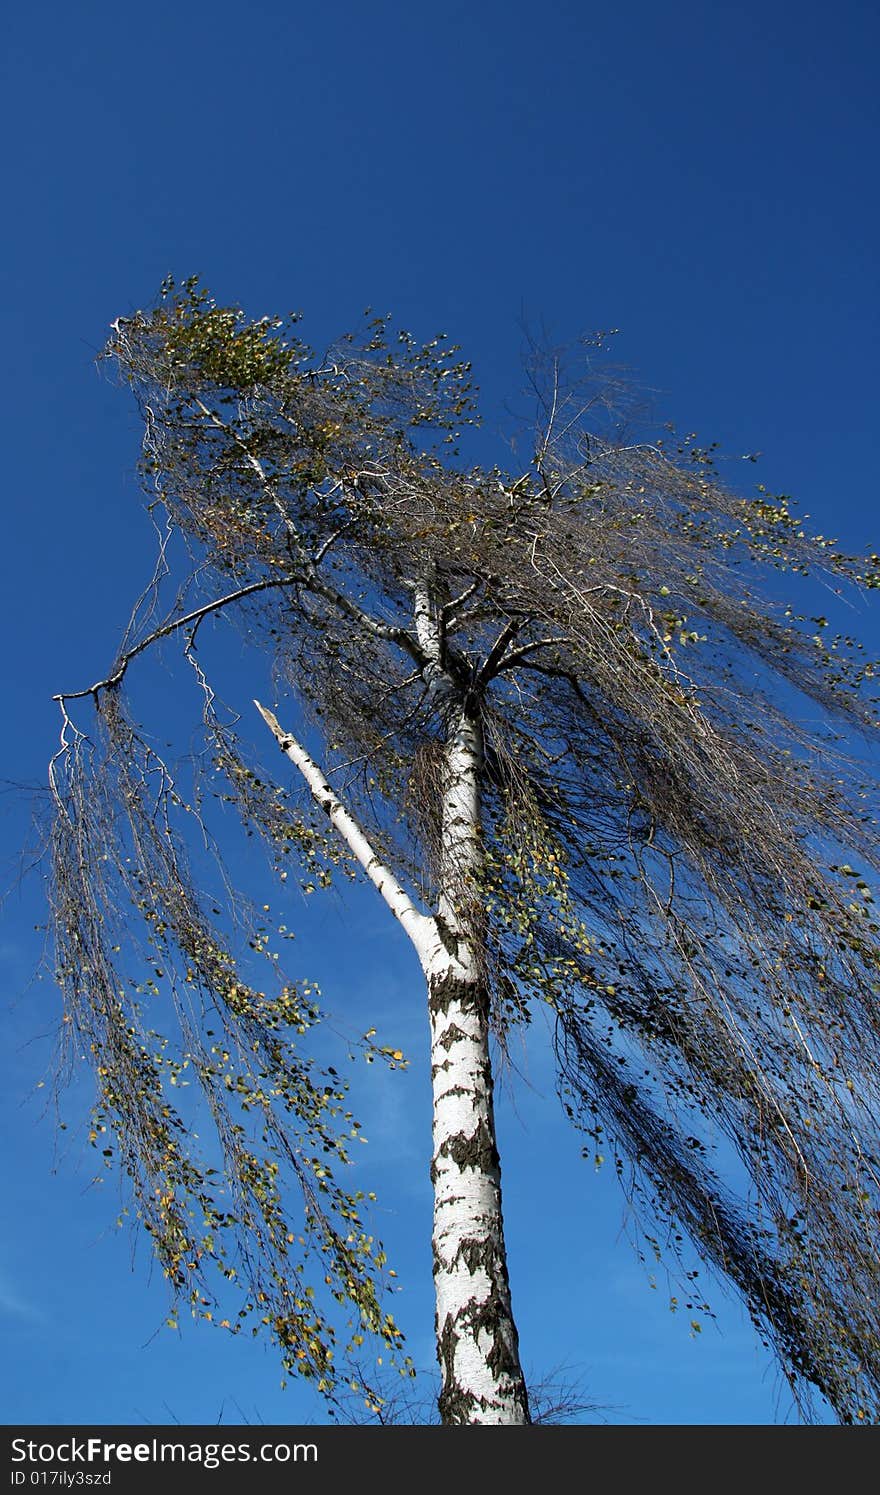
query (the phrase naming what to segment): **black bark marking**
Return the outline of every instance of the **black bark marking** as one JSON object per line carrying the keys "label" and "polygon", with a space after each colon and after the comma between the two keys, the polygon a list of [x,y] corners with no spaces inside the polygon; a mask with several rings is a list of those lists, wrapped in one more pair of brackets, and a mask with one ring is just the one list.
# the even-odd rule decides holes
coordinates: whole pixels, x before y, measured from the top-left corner
{"label": "black bark marking", "polygon": [[444,948],[451,957],[458,958],[458,940],[444,919],[438,913],[435,917],[435,925],[437,933]]}
{"label": "black bark marking", "polygon": [[460,1040],[469,1038],[467,1034],[453,1022],[444,1032],[442,1036],[437,1041],[437,1046],[449,1050],[452,1044]]}
{"label": "black bark marking", "polygon": [[480,1121],[472,1134],[462,1132],[454,1134],[443,1141],[438,1150],[438,1156],[449,1157],[460,1170],[468,1167],[485,1174],[497,1172],[499,1165],[499,1157],[490,1128],[485,1121]]}
{"label": "black bark marking", "polygon": [[445,1015],[453,1005],[457,1005],[463,1014],[474,1012],[485,1018],[488,1011],[488,1003],[485,991],[481,985],[463,980],[453,972],[446,972],[438,976],[433,976],[429,982],[429,1009],[431,1013]]}
{"label": "black bark marking", "polygon": [[[469,1336],[475,1339],[480,1332],[488,1333],[492,1340],[492,1347],[486,1355],[486,1363],[497,1383],[508,1377],[515,1388],[520,1376],[518,1358],[518,1339],[510,1314],[510,1307],[506,1292],[503,1298],[495,1285],[500,1279],[507,1289],[507,1278],[502,1259],[496,1256],[494,1263],[488,1270],[491,1285],[488,1297],[479,1302],[471,1301],[458,1316],[458,1323],[468,1326]],[[514,1389],[515,1399],[524,1411],[526,1404],[524,1394],[518,1389]]]}
{"label": "black bark marking", "polygon": [[498,1254],[492,1242],[485,1239],[464,1239],[449,1262],[450,1268],[454,1268],[461,1260],[472,1276],[481,1267],[490,1278],[498,1266]]}
{"label": "black bark marking", "polygon": [[465,1390],[458,1382],[455,1369],[455,1353],[460,1337],[456,1331],[454,1322],[450,1316],[445,1322],[438,1338],[438,1354],[442,1375],[442,1387],[438,1400],[438,1407],[443,1425],[467,1425],[473,1421],[471,1414],[477,1404],[477,1398],[473,1393]]}

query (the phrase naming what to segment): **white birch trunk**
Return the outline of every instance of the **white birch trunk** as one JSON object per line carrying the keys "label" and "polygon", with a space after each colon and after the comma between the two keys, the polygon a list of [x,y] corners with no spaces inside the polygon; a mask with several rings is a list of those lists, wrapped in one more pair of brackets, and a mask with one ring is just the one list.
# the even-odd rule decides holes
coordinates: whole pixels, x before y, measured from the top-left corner
{"label": "white birch trunk", "polygon": [[479,725],[460,708],[450,723],[443,805],[441,856],[441,898],[437,919],[438,941],[425,970],[428,985],[433,1099],[434,1262],[437,1342],[442,1376],[440,1411],[446,1424],[520,1425],[529,1422],[527,1394],[519,1360],[518,1337],[513,1320],[503,1232],[499,1158],[497,1153],[489,1040],[488,996],[480,952],[477,878],[481,863],[479,787],[483,752]]}
{"label": "white birch trunk", "polygon": [[441,843],[440,896],[437,917],[421,914],[305,750],[257,701],[263,719],[414,944],[427,981],[431,1042],[434,1214],[433,1235],[437,1346],[441,1372],[440,1413],[445,1424],[523,1425],[531,1420],[511,1306],[502,1221],[500,1171],[496,1140],[489,1042],[488,995],[480,952],[477,876],[481,865],[480,779],[483,754],[480,726],[460,705],[449,713]]}

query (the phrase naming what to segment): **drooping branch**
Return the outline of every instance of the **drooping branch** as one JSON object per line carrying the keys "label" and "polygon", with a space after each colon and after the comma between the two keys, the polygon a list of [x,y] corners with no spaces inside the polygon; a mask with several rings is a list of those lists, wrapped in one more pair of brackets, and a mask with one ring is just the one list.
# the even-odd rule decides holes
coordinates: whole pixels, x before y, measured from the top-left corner
{"label": "drooping branch", "polygon": [[[98,1080],[90,1139],[107,1161],[117,1154],[131,1182],[133,1207],[147,1231],[175,1297],[188,1296],[194,1316],[219,1322],[216,1274],[242,1288],[232,1332],[240,1332],[251,1315],[274,1336],[287,1369],[314,1379],[325,1394],[335,1396],[343,1359],[334,1304],[350,1303],[355,1313],[347,1353],[362,1343],[364,1332],[378,1332],[393,1353],[401,1334],[380,1308],[384,1255],[361,1226],[357,1196],[335,1181],[334,1167],[349,1163],[348,1139],[356,1134],[343,1081],[316,1066],[301,1038],[320,1020],[311,983],[273,978],[273,984],[255,981],[229,948],[190,872],[176,824],[180,812],[202,818],[179,798],[168,769],[127,718],[121,693],[110,691],[101,699],[95,745],[78,735],[59,762],[54,778],[58,811],[52,840],[56,959],[64,995],[67,1056],[90,1052]],[[196,1087],[223,1163],[218,1173],[192,1125],[185,1086]],[[332,1297],[324,1309],[304,1275],[305,1262],[314,1252]],[[116,956],[124,944],[151,974],[146,983],[125,979]],[[129,899],[143,922],[143,945],[124,909]]]}

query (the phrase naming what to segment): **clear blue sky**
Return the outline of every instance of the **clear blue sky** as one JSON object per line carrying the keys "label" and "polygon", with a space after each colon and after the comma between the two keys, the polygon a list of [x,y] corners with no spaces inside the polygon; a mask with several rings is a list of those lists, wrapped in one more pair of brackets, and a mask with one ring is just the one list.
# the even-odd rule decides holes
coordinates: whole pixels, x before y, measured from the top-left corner
{"label": "clear blue sky", "polygon": [[[0,95],[6,151],[3,399],[5,504],[3,779],[41,784],[58,733],[51,692],[87,683],[106,668],[151,559],[149,531],[137,502],[137,414],[92,365],[112,318],[151,301],[165,272],[199,273],[221,298],[240,300],[255,314],[301,307],[307,336],[319,345],[355,323],[368,303],[426,337],[441,329],[466,346],[486,396],[486,440],[505,429],[504,405],[518,396],[522,312],[562,340],[594,327],[619,327],[618,353],[654,391],[660,414],[732,451],[765,453],[745,477],[795,494],[820,528],[852,548],[877,548],[877,8],[865,2],[587,5],[581,0],[303,4],[297,0],[131,5],[49,3],[7,15]],[[50,983],[27,984],[39,955],[40,879],[30,878],[5,901],[0,937],[4,997],[0,1084],[4,1229],[0,1240],[1,1408],[4,1422],[299,1421],[321,1413],[298,1389],[282,1393],[272,1352],[207,1329],[166,1330],[163,1284],[149,1278],[147,1253],[114,1230],[115,1185],[89,1186],[94,1160],[72,1130],[62,1140],[34,1097],[59,1009]],[[746,1321],[730,1306],[695,1340],[632,1258],[614,1181],[579,1162],[579,1141],[564,1132],[545,1059],[536,1050],[517,1106],[501,1102],[505,1194],[515,1300],[526,1364],[538,1373],[566,1360],[616,1422],[765,1423],[788,1414],[788,1399]],[[431,1365],[428,1124],[417,972],[366,889],[348,906],[304,913],[300,952],[341,1013],[351,999],[414,1055],[412,1069],[391,1094],[363,1084],[359,1097],[386,1237],[403,1284],[399,1313],[418,1363]],[[0,799],[8,887],[28,816],[16,794]]]}

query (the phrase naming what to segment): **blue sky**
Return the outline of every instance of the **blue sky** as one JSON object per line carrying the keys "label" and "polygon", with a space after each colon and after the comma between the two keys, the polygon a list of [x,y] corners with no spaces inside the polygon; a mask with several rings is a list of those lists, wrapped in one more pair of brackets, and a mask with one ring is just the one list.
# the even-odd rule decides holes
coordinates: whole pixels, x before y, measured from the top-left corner
{"label": "blue sky", "polygon": [[[620,327],[616,351],[654,393],[658,414],[732,452],[762,451],[743,479],[794,493],[817,527],[851,549],[877,548],[876,460],[878,13],[869,3],[622,4],[605,8],[570,0],[421,4],[227,3],[48,4],[7,17],[0,99],[7,145],[3,388],[5,492],[3,780],[42,784],[58,730],[51,694],[102,674],[151,562],[150,532],[137,502],[137,412],[93,366],[111,319],[152,300],[164,275],[199,273],[217,294],[256,313],[302,309],[305,336],[319,345],[355,324],[368,303],[425,337],[444,329],[467,350],[485,394],[485,447],[502,440],[519,393],[522,316],[562,341],[594,327]],[[208,1330],[164,1330],[165,1298],[144,1249],[116,1230],[112,1179],[97,1187],[79,1132],[58,1133],[34,1086],[43,1074],[59,1007],[50,983],[29,981],[40,954],[40,877],[12,886],[29,813],[19,794],[0,798],[7,894],[0,929],[5,1039],[0,1049],[5,1225],[0,1245],[0,1312],[5,1347],[0,1399],[6,1422],[304,1421],[321,1410],[298,1390],[281,1391],[272,1351]],[[733,1306],[694,1340],[662,1284],[651,1290],[621,1231],[623,1206],[612,1177],[592,1174],[563,1128],[540,1044],[523,1059],[532,1085],[501,1105],[505,1194],[515,1302],[526,1364],[539,1373],[565,1361],[615,1422],[766,1423],[788,1415],[788,1400],[747,1323]],[[351,989],[372,1023],[384,1016],[414,1062],[391,1094],[360,1080],[359,1098],[392,1253],[403,1284],[400,1315],[418,1363],[431,1365],[428,1132],[417,971],[367,889],[348,904],[301,911],[300,954],[342,1012]]]}

